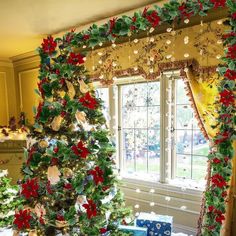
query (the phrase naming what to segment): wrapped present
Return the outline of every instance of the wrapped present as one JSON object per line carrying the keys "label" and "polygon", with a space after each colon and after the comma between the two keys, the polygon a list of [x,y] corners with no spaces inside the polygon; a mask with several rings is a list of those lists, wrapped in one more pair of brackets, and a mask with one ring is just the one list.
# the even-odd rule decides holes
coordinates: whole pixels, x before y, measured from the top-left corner
{"label": "wrapped present", "polygon": [[147,236],[147,229],[142,227],[130,226],[120,225],[118,228],[123,231],[126,232],[134,233],[133,234],[133,236]]}
{"label": "wrapped present", "polygon": [[136,226],[141,227],[147,228],[147,236],[170,236],[172,231],[172,227],[173,217],[171,216],[164,215],[160,215],[145,213],[140,213],[136,220]]}

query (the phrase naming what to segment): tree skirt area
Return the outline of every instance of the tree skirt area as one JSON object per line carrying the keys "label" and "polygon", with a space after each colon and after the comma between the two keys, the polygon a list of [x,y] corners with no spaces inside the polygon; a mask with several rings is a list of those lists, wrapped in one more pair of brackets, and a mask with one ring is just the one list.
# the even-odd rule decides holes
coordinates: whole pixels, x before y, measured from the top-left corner
{"label": "tree skirt area", "polygon": [[[5,230],[1,229],[3,230],[0,229],[0,236],[13,236],[13,232],[12,229],[3,229]],[[187,234],[179,233],[172,233],[172,235],[170,236],[189,236]],[[19,236],[25,236],[28,234],[22,234]]]}

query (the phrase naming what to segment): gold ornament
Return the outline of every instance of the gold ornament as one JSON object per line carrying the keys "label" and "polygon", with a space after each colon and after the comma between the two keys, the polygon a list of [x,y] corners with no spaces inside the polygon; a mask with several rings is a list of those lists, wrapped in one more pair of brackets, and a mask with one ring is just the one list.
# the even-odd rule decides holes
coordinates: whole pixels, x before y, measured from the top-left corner
{"label": "gold ornament", "polygon": [[65,94],[66,94],[65,91],[60,91],[59,94],[60,97],[63,98],[64,98]]}
{"label": "gold ornament", "polygon": [[53,185],[59,182],[60,180],[60,176],[61,174],[57,166],[55,165],[53,166],[49,166],[47,172],[47,177],[51,184]]}
{"label": "gold ornament", "polygon": [[61,115],[57,115],[59,116],[54,117],[53,121],[51,122],[51,126],[54,131],[58,131],[60,128],[61,124],[63,120],[63,117]]}
{"label": "gold ornament", "polygon": [[89,85],[88,85],[83,81],[85,80],[78,80],[78,81],[80,85],[80,89],[81,93],[86,93],[90,91]]}
{"label": "gold ornament", "polygon": [[72,170],[69,168],[64,168],[63,171],[63,176],[66,178],[72,178],[74,174]]}
{"label": "gold ornament", "polygon": [[86,121],[86,116],[85,112],[81,111],[83,112],[77,111],[75,115],[77,122],[80,123],[80,122],[85,123]]}
{"label": "gold ornament", "polygon": [[56,220],[55,223],[56,221],[56,227],[59,228],[63,228],[68,226],[68,222],[66,221],[60,221]]}
{"label": "gold ornament", "polygon": [[29,232],[28,236],[37,236],[38,235],[36,230],[33,230],[29,231]]}
{"label": "gold ornament", "polygon": [[39,143],[40,148],[47,148],[49,144],[48,143],[46,140],[41,140]]}
{"label": "gold ornament", "polygon": [[68,92],[67,93],[71,100],[73,99],[75,95],[75,91],[74,87],[72,83],[68,81],[66,81],[67,89],[68,87]]}

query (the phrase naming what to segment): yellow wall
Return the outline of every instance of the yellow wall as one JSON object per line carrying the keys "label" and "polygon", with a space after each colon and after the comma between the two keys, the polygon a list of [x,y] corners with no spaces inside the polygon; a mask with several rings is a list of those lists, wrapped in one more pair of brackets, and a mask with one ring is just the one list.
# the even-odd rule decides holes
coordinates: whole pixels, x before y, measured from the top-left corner
{"label": "yellow wall", "polygon": [[6,59],[0,59],[0,125],[7,125],[9,120],[9,117],[14,116],[16,116],[16,93],[14,83],[14,74],[13,65],[10,60]]}
{"label": "yellow wall", "polygon": [[19,114],[22,110],[26,115],[27,120],[28,118],[29,123],[33,124],[34,120],[33,107],[37,107],[39,99],[39,96],[33,91],[37,88],[38,76],[39,64],[40,62],[39,57],[35,54],[30,53],[29,55],[25,55],[12,58],[14,67],[15,83],[16,91],[16,96],[17,100],[16,105],[17,113]]}

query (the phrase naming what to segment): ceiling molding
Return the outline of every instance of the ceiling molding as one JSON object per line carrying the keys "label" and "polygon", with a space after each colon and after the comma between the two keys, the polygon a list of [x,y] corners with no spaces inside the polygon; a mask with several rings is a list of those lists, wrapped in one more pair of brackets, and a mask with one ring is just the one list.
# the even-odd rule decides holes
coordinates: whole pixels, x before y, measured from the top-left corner
{"label": "ceiling molding", "polygon": [[11,67],[12,69],[13,65],[12,61],[8,58],[6,58],[0,57],[0,67]]}
{"label": "ceiling molding", "polygon": [[40,62],[40,58],[38,53],[35,51],[31,51],[29,52],[15,56],[10,58],[10,59],[14,65],[14,67],[21,66],[25,64]]}

